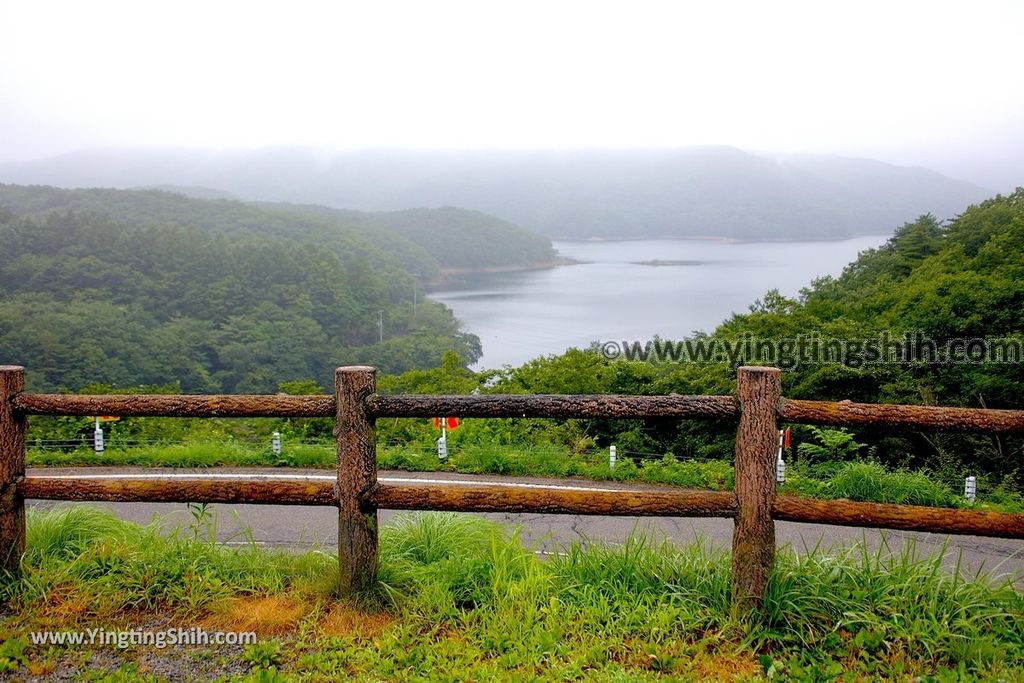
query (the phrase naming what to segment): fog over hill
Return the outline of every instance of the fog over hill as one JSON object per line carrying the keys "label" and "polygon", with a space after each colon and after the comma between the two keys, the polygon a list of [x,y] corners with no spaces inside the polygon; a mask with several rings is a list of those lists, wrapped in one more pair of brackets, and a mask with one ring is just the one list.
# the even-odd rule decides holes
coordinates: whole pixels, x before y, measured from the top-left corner
{"label": "fog over hill", "polygon": [[0,182],[81,187],[181,186],[229,193],[239,199],[321,204],[344,209],[383,210],[451,206],[482,211],[553,237],[601,237],[614,238],[710,236],[743,239],[825,239],[892,232],[893,227],[927,212],[946,220],[992,191],[921,168],[899,166],[871,160],[831,156],[754,154],[730,147],[699,147],[639,150],[613,149],[526,151],[330,150],[288,147],[240,151],[121,149],[84,151],[35,161],[0,164]]}

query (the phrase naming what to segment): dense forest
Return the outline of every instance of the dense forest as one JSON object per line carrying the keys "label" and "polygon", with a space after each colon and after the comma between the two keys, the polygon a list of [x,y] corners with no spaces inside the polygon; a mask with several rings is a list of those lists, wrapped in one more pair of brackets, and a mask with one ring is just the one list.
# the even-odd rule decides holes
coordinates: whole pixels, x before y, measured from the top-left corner
{"label": "dense forest", "polygon": [[208,233],[236,237],[258,235],[276,239],[285,238],[305,244],[328,248],[343,258],[362,258],[375,267],[390,266],[397,260],[406,272],[426,279],[437,277],[444,269],[485,268],[499,266],[526,266],[554,259],[554,250],[549,239],[487,214],[450,207],[383,212],[346,211],[319,206],[266,203],[253,204],[227,199],[201,200],[217,193],[199,188],[184,188],[173,193],[164,190],[62,189],[57,187],[0,185],[0,203],[21,217],[44,218],[53,212],[102,213],[133,229],[154,225],[196,228]]}
{"label": "dense forest", "polygon": [[[72,190],[40,187],[0,186],[0,242],[4,247],[0,271],[0,360],[27,365],[31,386],[38,389],[79,388],[94,381],[120,386],[178,383],[184,391],[274,392],[280,381],[313,377],[324,382],[338,363],[370,363],[391,372],[438,365],[444,350],[454,349],[466,363],[479,356],[479,340],[463,331],[446,307],[421,297],[416,279],[437,277],[446,266],[477,267],[531,262],[553,256],[549,241],[488,216],[454,209],[403,212],[391,223],[385,214],[363,216],[249,205],[233,201],[205,201],[160,191]],[[461,242],[450,241],[449,221],[464,236]],[[449,249],[425,249],[418,244],[437,240]]]}

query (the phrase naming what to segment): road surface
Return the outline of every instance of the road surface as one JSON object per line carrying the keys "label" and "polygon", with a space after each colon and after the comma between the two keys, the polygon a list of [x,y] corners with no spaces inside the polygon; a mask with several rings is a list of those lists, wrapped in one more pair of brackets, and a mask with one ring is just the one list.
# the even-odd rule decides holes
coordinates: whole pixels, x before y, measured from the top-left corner
{"label": "road surface", "polygon": [[[996,576],[1007,576],[1024,583],[1024,540],[1016,540],[830,526],[787,522],[776,522],[777,543],[802,553],[814,547],[835,548],[865,542],[874,550],[883,546],[895,553],[909,547],[922,556],[943,552],[946,565],[952,567],[958,560],[967,572],[985,571]],[[633,532],[644,532],[680,544],[698,541],[726,550],[730,545],[733,524],[730,519],[649,517],[645,518],[539,514],[498,514],[483,515],[511,527],[520,526],[524,543],[543,554],[554,553],[572,541],[621,543]],[[257,543],[274,546],[301,548],[336,546],[337,514],[332,507],[253,505],[212,505],[218,521],[218,536],[224,543],[248,543],[243,529],[248,528]],[[665,490],[671,487],[635,483],[599,482],[571,479],[550,479],[428,472],[420,473],[381,471],[378,478],[382,481],[397,483],[413,480],[441,480],[452,483],[509,483],[519,486],[552,485],[577,488],[620,488]],[[151,503],[96,503],[109,508],[124,519],[144,523],[159,515],[166,526],[187,525],[192,519],[185,504]],[[249,473],[334,479],[334,473],[327,470],[219,468],[203,470],[173,470],[169,472],[201,474],[228,477]],[[36,468],[28,474],[102,477],[128,473],[161,476],[149,468]],[[380,511],[381,523],[386,525],[395,514],[410,514]],[[31,501],[32,505],[51,506],[53,502]]]}

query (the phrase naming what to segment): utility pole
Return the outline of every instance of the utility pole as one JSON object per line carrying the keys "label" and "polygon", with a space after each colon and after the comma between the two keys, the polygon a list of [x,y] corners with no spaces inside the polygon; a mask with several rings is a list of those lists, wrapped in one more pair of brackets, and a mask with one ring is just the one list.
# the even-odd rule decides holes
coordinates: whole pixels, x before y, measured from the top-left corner
{"label": "utility pole", "polygon": [[413,313],[414,319],[417,315],[418,303],[418,280],[421,274],[417,272],[410,274],[413,280]]}
{"label": "utility pole", "polygon": [[379,329],[379,342],[383,342],[383,311],[379,311],[378,327]]}

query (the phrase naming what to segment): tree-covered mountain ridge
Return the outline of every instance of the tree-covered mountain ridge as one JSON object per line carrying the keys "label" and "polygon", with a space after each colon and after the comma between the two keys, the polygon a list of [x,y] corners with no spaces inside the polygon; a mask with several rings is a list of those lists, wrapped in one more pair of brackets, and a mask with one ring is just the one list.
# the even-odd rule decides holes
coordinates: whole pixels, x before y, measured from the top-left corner
{"label": "tree-covered mountain ridge", "polygon": [[462,330],[448,308],[423,297],[419,281],[436,277],[447,267],[491,267],[549,260],[554,253],[547,239],[481,213],[452,209],[404,211],[395,216],[193,198],[157,190],[66,189],[1,185],[0,190],[0,292],[0,362],[26,365],[31,386],[39,390],[73,389],[97,382],[123,387],[180,383],[182,391],[274,392],[282,381],[311,378],[326,384],[338,364],[373,364],[390,373],[439,365],[443,352],[454,349],[465,362],[473,362],[480,354],[479,339]]}
{"label": "tree-covered mountain ridge", "polygon": [[551,261],[556,256],[549,239],[515,225],[481,212],[450,207],[368,212],[334,209],[322,206],[264,202],[248,203],[232,199],[196,197],[200,194],[215,197],[215,193],[201,188],[120,190],[104,188],[66,189],[48,186],[0,185],[0,205],[6,206],[18,216],[41,217],[53,211],[100,212],[134,228],[155,224],[194,227],[210,233],[232,236],[257,235],[295,239],[303,243],[365,248],[368,244],[397,258],[411,274],[426,278],[435,277],[444,269],[481,269],[499,267],[526,267]]}
{"label": "tree-covered mountain ridge", "polygon": [[990,190],[925,169],[841,156],[758,154],[726,146],[657,149],[493,150],[464,151],[375,149],[336,151],[308,148],[269,148],[249,150],[88,150],[47,159],[0,164],[0,181],[77,186],[96,184],[114,187],[149,185],[201,186],[250,200],[314,204],[366,211],[385,211],[424,207],[455,206],[484,212],[554,238],[607,238],[612,239],[710,237],[740,239],[834,239],[869,234],[889,234],[895,226],[925,213],[951,217],[992,194]]}

